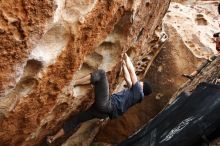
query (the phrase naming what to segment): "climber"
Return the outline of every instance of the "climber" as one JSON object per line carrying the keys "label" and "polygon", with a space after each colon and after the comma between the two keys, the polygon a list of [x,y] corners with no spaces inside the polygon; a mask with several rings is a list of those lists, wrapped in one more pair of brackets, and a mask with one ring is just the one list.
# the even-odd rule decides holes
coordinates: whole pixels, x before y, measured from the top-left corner
{"label": "climber", "polygon": [[77,125],[85,121],[95,118],[103,119],[108,117],[112,118],[116,118],[121,115],[128,110],[128,108],[132,106],[137,103],[141,102],[145,96],[151,94],[152,90],[149,84],[145,81],[143,82],[139,81],[135,73],[135,69],[129,57],[125,53],[122,63],[122,67],[124,75],[124,78],[127,84],[128,88],[116,93],[109,96],[109,86],[106,74],[104,70],[98,70],[82,78],[75,81],[74,86],[82,85],[91,83],[94,87],[95,97],[95,102],[88,110],[81,112],[70,118],[70,120],[66,122],[60,130],[53,136],[48,136],[46,142],[51,143],[60,137],[74,130]]}

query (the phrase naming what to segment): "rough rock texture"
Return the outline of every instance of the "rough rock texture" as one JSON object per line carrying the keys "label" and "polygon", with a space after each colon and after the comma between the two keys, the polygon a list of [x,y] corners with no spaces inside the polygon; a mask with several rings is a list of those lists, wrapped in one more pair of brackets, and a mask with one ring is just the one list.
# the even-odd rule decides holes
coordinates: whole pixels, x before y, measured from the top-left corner
{"label": "rough rock texture", "polygon": [[[0,144],[5,146],[9,145],[13,146],[26,145],[45,145],[45,137],[49,134],[56,132],[67,118],[71,115],[88,108],[93,102],[91,86],[83,86],[74,88],[70,88],[74,79],[79,78],[99,68],[107,70],[109,79],[111,92],[120,90],[123,86],[120,68],[121,58],[124,52],[127,52],[131,57],[136,67],[140,78],[143,77],[149,67],[149,65],[158,53],[158,49],[161,45],[160,41],[161,21],[169,5],[169,0],[134,0],[113,0],[109,1],[101,0],[84,0],[80,1],[70,0],[53,0],[55,1],[44,0],[40,1],[24,0],[15,1],[14,0],[0,1],[0,44],[1,49],[0,58],[0,122]],[[99,125],[106,122],[94,121],[93,120],[80,127],[81,134],[77,132],[72,136],[74,140],[69,139],[64,145],[70,145],[69,141],[74,145],[89,145],[98,131]],[[60,145],[68,138],[58,140],[54,145]],[[74,96],[70,95],[70,90],[74,90]],[[77,137],[81,137],[77,141]]]}
{"label": "rough rock texture", "polygon": [[[108,1],[102,0],[56,0],[52,1],[46,0],[38,1],[16,0],[0,1],[0,70],[0,145],[17,145],[45,145],[45,137],[57,131],[65,120],[70,116],[89,107],[93,101],[92,90],[91,86],[81,86],[74,89],[70,88],[74,79],[79,78],[99,68],[106,70],[109,78],[111,92],[116,92],[122,89],[125,83],[122,79],[120,67],[122,54],[126,52],[130,55],[136,67],[136,71],[140,78],[146,77],[153,86],[154,93],[140,104],[133,107],[121,118],[109,122],[95,119],[85,123],[70,138],[66,137],[57,141],[54,145],[88,145],[92,142],[96,145],[109,145],[118,143],[156,115],[168,102],[170,98],[187,79],[180,76],[184,73],[190,73],[201,65],[203,61],[216,53],[212,38],[212,34],[218,30],[217,4],[218,0],[212,1],[175,1],[183,4],[171,3],[162,28],[161,21],[168,8],[170,0],[112,0]],[[161,33],[162,29],[168,34],[169,38],[166,44],[162,43],[163,38]],[[70,95],[70,90],[74,90],[74,96]],[[96,135],[101,128],[100,134]]]}
{"label": "rough rock texture", "polygon": [[110,143],[117,143],[130,135],[153,117],[164,108],[164,107],[169,101],[172,96],[188,79],[182,76],[184,74],[189,74],[201,66],[201,64],[213,55],[217,53],[215,49],[215,44],[212,37],[213,33],[219,31],[219,18],[217,12],[217,5],[219,1],[187,1],[182,4],[173,2],[171,2],[169,9],[163,20],[164,29],[169,37],[168,41],[164,45],[146,75],[146,79],[152,84],[153,90],[153,94],[145,99],[142,103],[131,108],[122,118],[110,121],[97,136],[96,141],[100,141]]}
{"label": "rough rock texture", "polygon": [[203,58],[207,59],[214,54],[217,54],[217,51],[215,49],[215,45],[213,37],[212,37],[215,32],[219,30],[219,19],[218,15],[217,10],[218,1],[198,1],[198,2],[186,5],[184,5],[176,3],[172,3],[166,16],[164,20],[165,24],[167,27],[171,27],[176,30],[178,34],[182,39],[184,44],[193,54],[195,56],[198,58]]}
{"label": "rough rock texture", "polygon": [[1,71],[0,76],[0,97],[5,97],[9,95],[9,94],[14,88],[20,77],[22,73],[23,63],[24,65],[32,49],[36,44],[38,39],[42,37],[42,35],[46,29],[47,26],[45,24],[49,21],[53,14],[55,7],[54,3],[44,0],[40,3],[33,1],[25,1],[27,0],[19,1],[10,0],[8,1],[0,1],[0,38],[1,36],[0,43],[1,43],[0,66]]}

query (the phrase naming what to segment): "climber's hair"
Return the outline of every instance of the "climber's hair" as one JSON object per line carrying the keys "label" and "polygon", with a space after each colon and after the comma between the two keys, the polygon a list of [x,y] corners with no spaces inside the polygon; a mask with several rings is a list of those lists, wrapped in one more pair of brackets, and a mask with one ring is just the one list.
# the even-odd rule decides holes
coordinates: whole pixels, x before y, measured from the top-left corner
{"label": "climber's hair", "polygon": [[152,89],[150,85],[147,81],[144,81],[143,84],[143,88],[144,96],[147,96],[151,94],[152,93]]}
{"label": "climber's hair", "polygon": [[220,2],[218,5],[218,12],[220,15]]}

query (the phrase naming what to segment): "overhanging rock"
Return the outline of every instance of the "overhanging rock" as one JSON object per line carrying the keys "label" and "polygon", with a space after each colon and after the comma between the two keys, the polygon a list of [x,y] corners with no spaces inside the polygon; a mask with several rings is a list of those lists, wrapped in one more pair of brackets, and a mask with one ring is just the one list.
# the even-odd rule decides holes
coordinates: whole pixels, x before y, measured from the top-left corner
{"label": "overhanging rock", "polygon": [[[69,91],[73,80],[89,73],[96,69],[100,68],[105,69],[108,73],[111,91],[115,91],[120,90],[123,85],[120,70],[120,61],[124,52],[127,52],[131,57],[136,67],[140,78],[145,73],[146,62],[150,62],[156,53],[155,45],[159,42],[160,35],[156,35],[155,31],[159,32],[162,30],[161,25],[161,21],[169,5],[169,0],[160,1],[140,0],[136,1],[118,0],[107,1],[101,0],[84,0],[80,1],[70,0],[58,0],[50,1],[44,0],[39,2],[24,0],[20,1],[11,0],[7,1],[0,1],[0,33],[1,55],[0,53],[1,68],[0,77],[1,81],[0,88],[0,113],[1,117],[0,126],[0,145],[41,145],[47,135],[55,132],[70,115],[86,109],[92,104],[93,100],[90,86],[78,87],[74,89],[76,94],[75,96],[71,96]],[[145,56],[151,53],[150,57]]]}

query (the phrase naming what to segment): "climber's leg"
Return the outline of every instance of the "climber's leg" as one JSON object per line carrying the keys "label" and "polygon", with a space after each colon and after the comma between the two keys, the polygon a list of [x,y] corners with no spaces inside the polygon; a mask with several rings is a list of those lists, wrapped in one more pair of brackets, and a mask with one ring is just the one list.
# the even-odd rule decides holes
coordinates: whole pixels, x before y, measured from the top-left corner
{"label": "climber's leg", "polygon": [[105,71],[103,70],[98,70],[82,78],[75,81],[74,86],[88,84],[92,83],[90,84],[94,85],[95,95],[95,102],[96,108],[102,112],[109,113],[111,111],[111,107],[109,93],[109,86]]}
{"label": "climber's leg", "polygon": [[94,104],[99,111],[106,113],[110,113],[112,109],[111,102],[109,95],[109,86],[106,74],[104,70],[97,70],[91,74],[91,84],[95,85],[94,86],[95,94],[95,102]]}
{"label": "climber's leg", "polygon": [[77,114],[72,117],[65,123],[64,122],[63,129],[65,134],[66,134],[74,130],[77,125],[83,122],[90,120],[94,118],[98,118],[103,119],[109,116],[106,114],[104,114],[98,111],[95,107],[96,106],[91,106],[88,110],[81,112]]}
{"label": "climber's leg", "polygon": [[103,119],[108,117],[108,114],[103,113],[98,111],[94,105],[92,106],[87,110],[82,112],[80,112],[77,114],[73,116],[66,122],[65,122],[63,126],[56,134],[52,136],[48,136],[47,138],[47,142],[50,143],[54,142],[57,139],[63,136],[64,135],[69,133],[73,131],[78,125],[79,124],[81,123],[89,120],[95,118]]}

